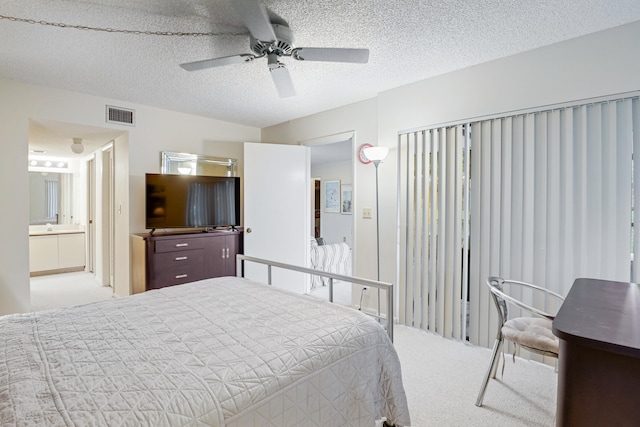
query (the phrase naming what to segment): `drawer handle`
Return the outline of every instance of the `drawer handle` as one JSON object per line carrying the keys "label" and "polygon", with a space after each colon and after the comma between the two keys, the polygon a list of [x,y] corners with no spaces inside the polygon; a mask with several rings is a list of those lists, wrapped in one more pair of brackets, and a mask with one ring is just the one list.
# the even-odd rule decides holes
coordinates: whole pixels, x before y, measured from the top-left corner
{"label": "drawer handle", "polygon": [[180,257],[176,257],[175,260],[178,261],[186,260],[189,258],[186,256],[182,256]]}
{"label": "drawer handle", "polygon": [[184,278],[188,277],[188,274],[179,274],[181,275],[176,275],[175,278],[178,279]]}
{"label": "drawer handle", "polygon": [[179,243],[174,245],[177,247],[187,247],[188,245],[188,243]]}

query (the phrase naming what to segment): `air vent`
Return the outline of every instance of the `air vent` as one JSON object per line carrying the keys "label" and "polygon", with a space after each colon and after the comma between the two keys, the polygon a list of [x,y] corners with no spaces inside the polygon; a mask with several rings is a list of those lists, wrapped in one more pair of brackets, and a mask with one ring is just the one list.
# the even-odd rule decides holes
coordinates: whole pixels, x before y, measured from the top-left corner
{"label": "air vent", "polygon": [[106,105],[106,122],[109,123],[122,124],[131,126],[135,126],[135,111],[133,110]]}

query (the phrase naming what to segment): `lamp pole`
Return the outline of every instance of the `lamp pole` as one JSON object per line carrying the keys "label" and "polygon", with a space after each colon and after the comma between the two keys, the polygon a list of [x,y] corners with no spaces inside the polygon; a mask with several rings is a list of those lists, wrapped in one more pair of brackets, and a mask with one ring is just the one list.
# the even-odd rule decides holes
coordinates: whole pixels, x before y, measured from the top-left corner
{"label": "lamp pole", "polygon": [[[379,200],[378,167],[381,161],[382,160],[372,160],[375,167],[376,183],[376,233],[377,255],[377,280],[380,281],[380,244],[379,221]],[[380,288],[377,288],[377,313],[379,317],[381,315],[380,304]]]}
{"label": "lamp pole", "polygon": [[[378,180],[378,167],[381,161],[382,160],[372,160],[375,167],[376,177],[376,227],[377,259],[377,280],[380,281],[380,252],[379,219],[379,192],[378,185],[379,187]],[[378,305],[380,304],[378,300]],[[378,292],[379,294],[379,287]]]}
{"label": "lamp pole", "polygon": [[[369,147],[364,150],[364,155],[375,165],[376,183],[376,234],[377,256],[377,280],[380,281],[380,253],[379,210],[379,184],[378,167],[382,160],[387,156],[389,149],[388,147],[379,146],[375,147]],[[380,287],[377,290],[377,304],[378,308],[377,313],[379,322],[381,313],[380,306]]]}

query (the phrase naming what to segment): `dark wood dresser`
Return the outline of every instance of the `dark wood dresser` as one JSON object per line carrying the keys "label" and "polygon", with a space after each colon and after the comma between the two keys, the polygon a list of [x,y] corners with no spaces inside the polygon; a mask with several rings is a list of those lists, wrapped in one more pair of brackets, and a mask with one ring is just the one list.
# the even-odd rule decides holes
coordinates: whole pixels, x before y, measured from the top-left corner
{"label": "dark wood dresser", "polygon": [[[133,256],[133,270],[134,292],[159,288],[191,282],[208,278],[227,276],[236,276],[236,254],[243,253],[242,231],[232,231],[215,231],[211,232],[136,234],[137,238],[132,246]],[[145,284],[139,283],[142,279]]]}

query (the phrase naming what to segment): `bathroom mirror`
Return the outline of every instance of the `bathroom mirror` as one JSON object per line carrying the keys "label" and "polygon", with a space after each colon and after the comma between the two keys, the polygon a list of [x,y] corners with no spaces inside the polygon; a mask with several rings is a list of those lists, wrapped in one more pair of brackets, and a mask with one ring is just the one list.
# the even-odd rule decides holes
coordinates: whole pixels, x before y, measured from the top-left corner
{"label": "bathroom mirror", "polygon": [[226,176],[233,177],[237,176],[237,159],[213,157],[187,153],[165,152],[161,152],[161,173],[166,174],[200,175],[213,176]]}
{"label": "bathroom mirror", "polygon": [[58,224],[74,224],[73,211],[73,183],[74,177],[72,173],[37,172],[29,171],[29,225]]}

